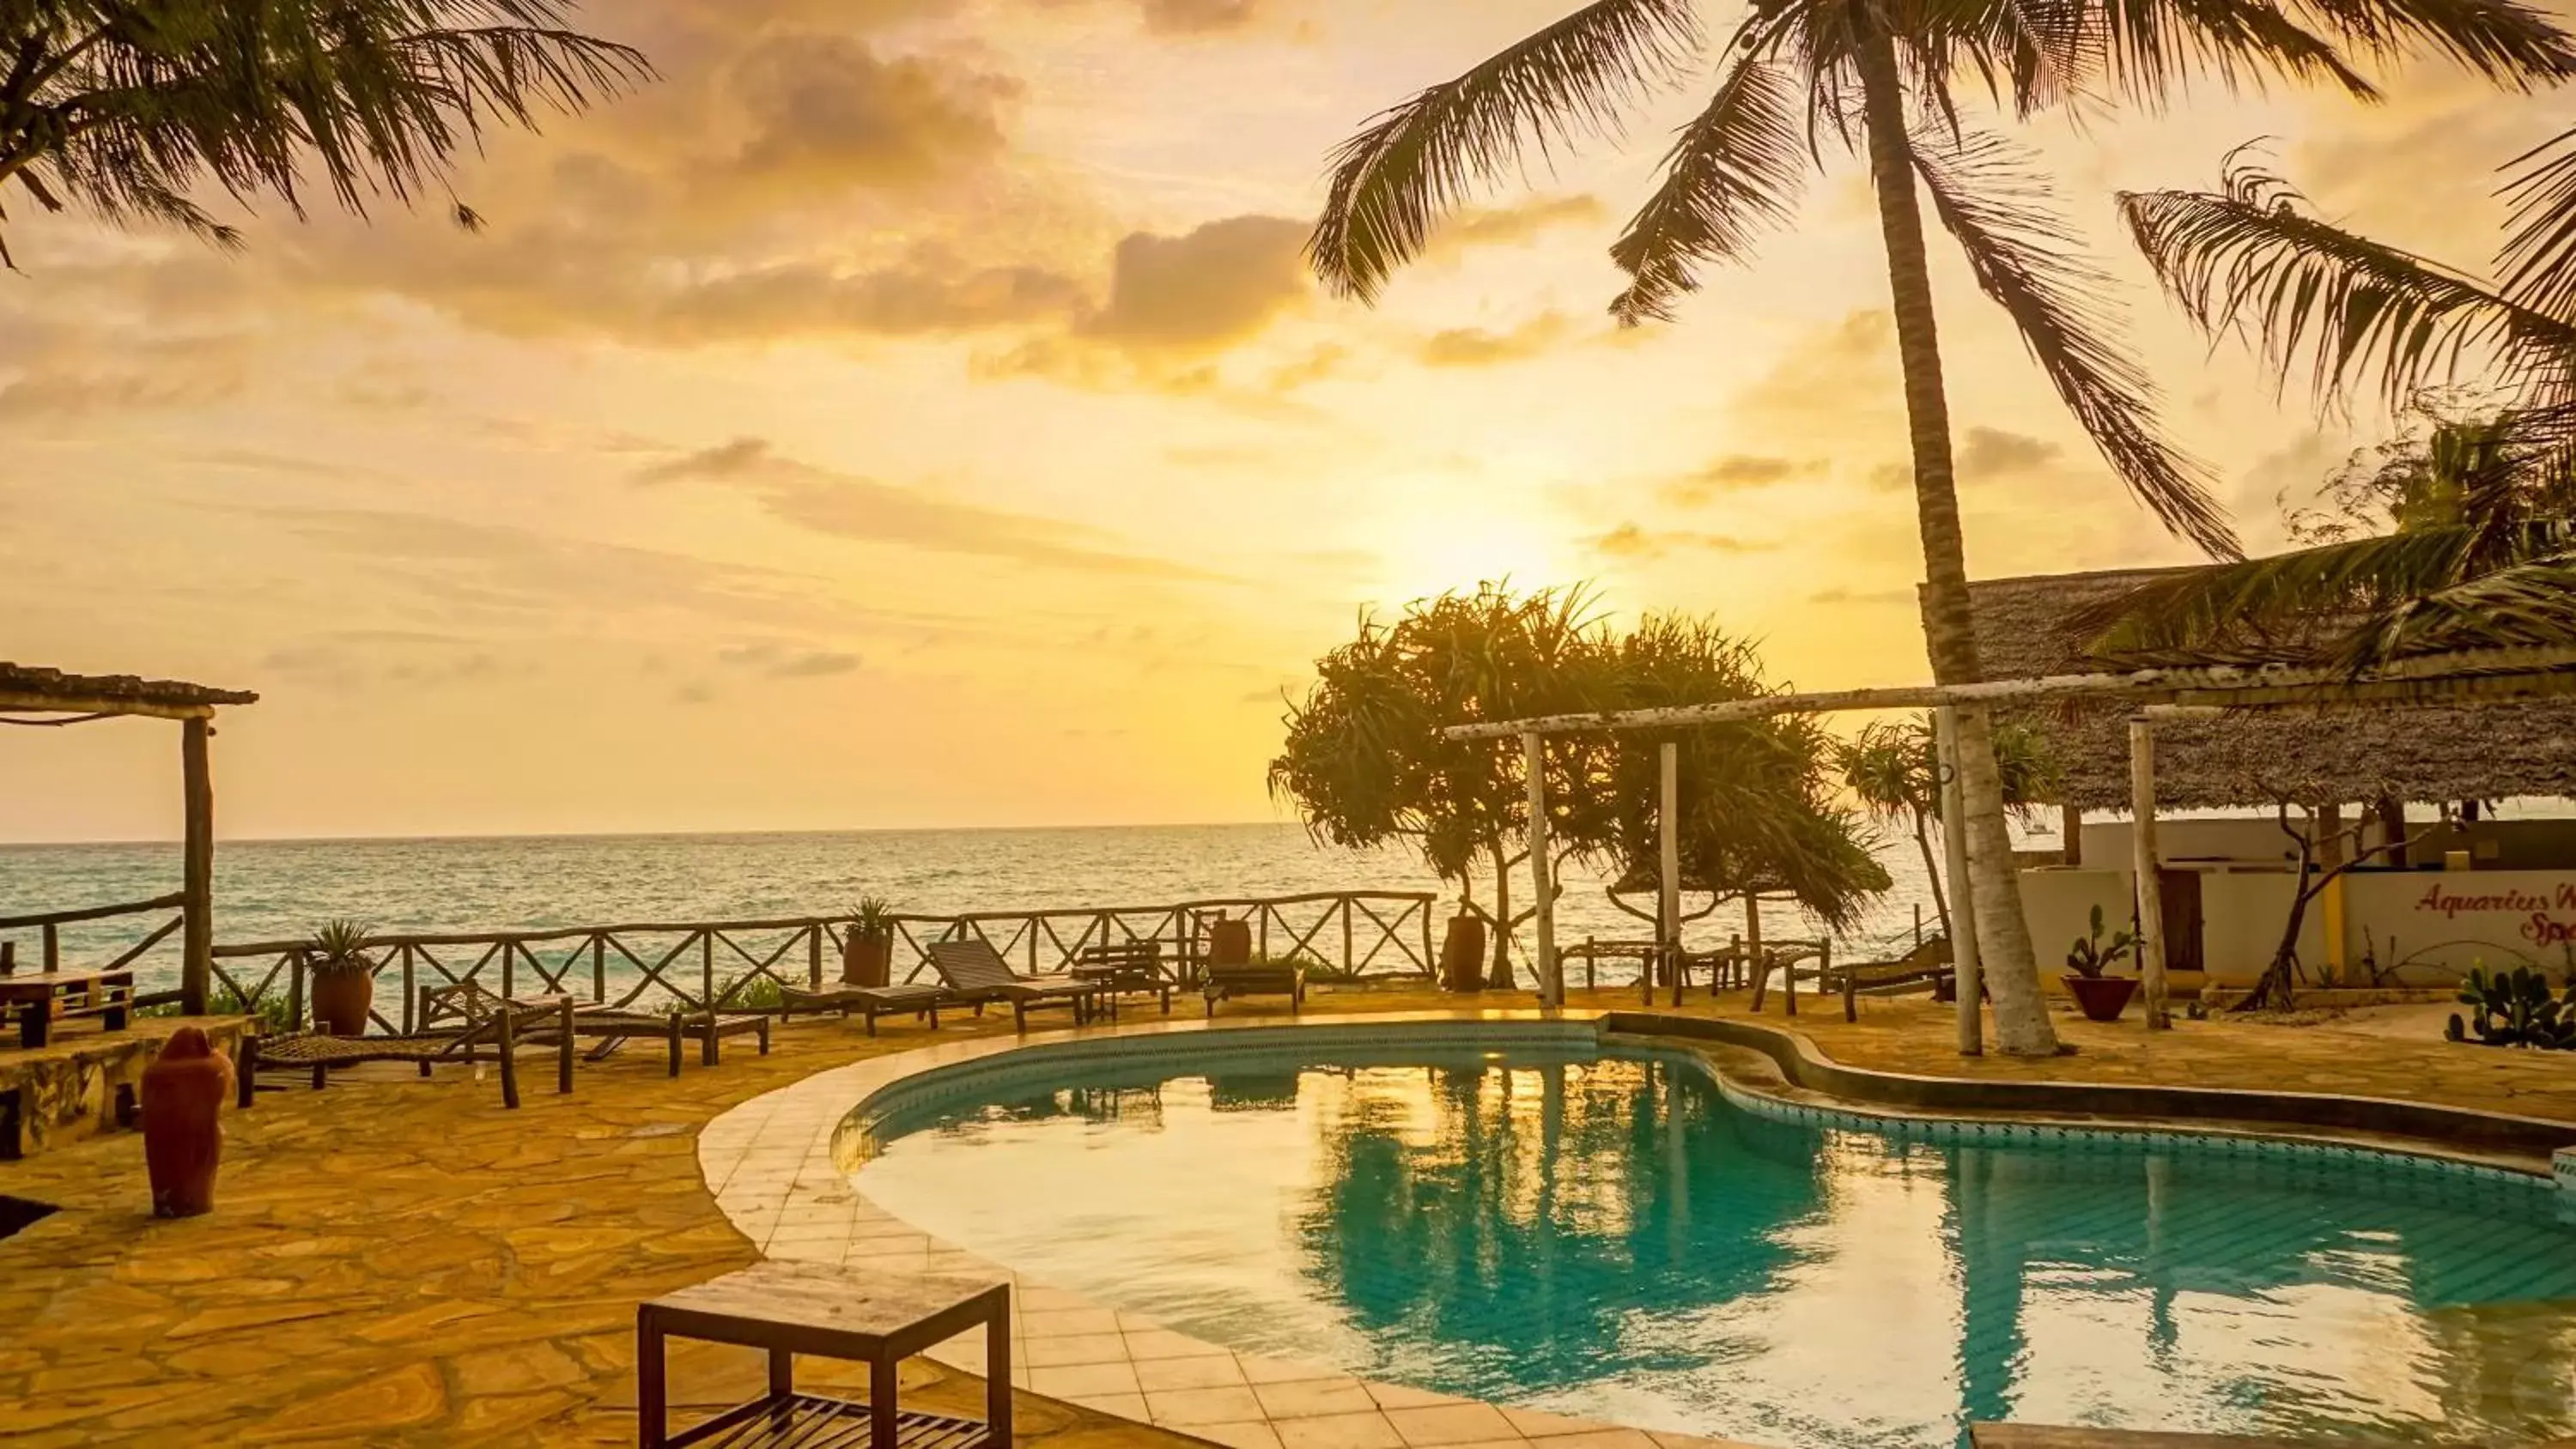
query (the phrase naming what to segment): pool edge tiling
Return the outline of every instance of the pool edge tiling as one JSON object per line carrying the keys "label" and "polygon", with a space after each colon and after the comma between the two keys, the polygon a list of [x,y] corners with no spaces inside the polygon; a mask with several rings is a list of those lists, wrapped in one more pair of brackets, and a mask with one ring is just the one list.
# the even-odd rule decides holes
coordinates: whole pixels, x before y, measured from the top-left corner
{"label": "pool edge tiling", "polygon": [[[830,1068],[741,1104],[709,1122],[698,1138],[699,1166],[720,1210],[766,1257],[895,1272],[976,1273],[1014,1283],[1014,1386],[1240,1449],[1747,1449],[1730,1441],[1625,1428],[1362,1380],[1328,1367],[1239,1353],[1101,1304],[968,1253],[880,1206],[853,1184],[851,1172],[869,1153],[868,1121],[891,1107],[963,1095],[1042,1064],[1203,1048],[1210,1035],[1330,1037],[1352,1045],[1438,1036],[1457,1046],[1601,1039],[1610,1011],[1445,1011],[1238,1022],[1175,1019],[947,1043]],[[1711,1053],[1692,1053],[1731,1102],[1773,1119],[1948,1139],[2048,1135],[2210,1140],[2231,1150],[2406,1158],[2440,1163],[2467,1178],[2515,1178],[2546,1191],[2550,1178],[2378,1143],[2280,1138],[2173,1123],[2018,1123],[1798,1100],[1814,1095],[1793,1089],[1778,1095],[1733,1079]],[[939,1346],[932,1358],[977,1374],[986,1367],[980,1333]],[[2576,1153],[2558,1154],[2557,1182],[2568,1187]]]}

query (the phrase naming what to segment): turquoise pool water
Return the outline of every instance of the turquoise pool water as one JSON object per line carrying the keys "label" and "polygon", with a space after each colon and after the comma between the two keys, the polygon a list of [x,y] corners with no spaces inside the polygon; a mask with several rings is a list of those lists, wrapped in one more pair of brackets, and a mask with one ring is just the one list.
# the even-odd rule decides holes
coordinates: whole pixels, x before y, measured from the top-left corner
{"label": "turquoise pool water", "polygon": [[1060,1066],[1045,1083],[892,1111],[874,1124],[882,1149],[857,1175],[872,1198],[944,1237],[1038,1277],[1242,1350],[1325,1361],[1370,1378],[1656,1429],[1796,1448],[1949,1449],[1980,1419],[2489,1444],[2576,1432],[2576,1234],[2549,1187],[2479,1181],[2421,1166],[2239,1156],[2201,1147],[1969,1146],[1791,1126],[1735,1109],[1689,1059],[1562,1049],[1330,1051],[1304,1047]]}

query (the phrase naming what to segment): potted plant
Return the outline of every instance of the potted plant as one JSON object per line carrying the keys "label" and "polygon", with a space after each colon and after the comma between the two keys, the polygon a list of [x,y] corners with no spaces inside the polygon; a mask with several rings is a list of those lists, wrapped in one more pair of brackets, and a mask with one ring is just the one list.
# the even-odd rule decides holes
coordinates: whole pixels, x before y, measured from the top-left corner
{"label": "potted plant", "polygon": [[1487,936],[1484,919],[1473,913],[1462,899],[1458,912],[1447,921],[1437,967],[1439,983],[1443,989],[1455,992],[1470,992],[1483,990]]}
{"label": "potted plant", "polygon": [[322,1030],[333,1036],[356,1037],[364,1034],[372,1004],[375,962],[365,954],[370,928],[352,920],[333,920],[318,930],[306,951],[313,1019]]}
{"label": "potted plant", "polygon": [[894,908],[886,899],[871,896],[862,898],[852,915],[853,922],[844,944],[844,984],[865,987],[880,987],[889,985],[892,941],[894,932]]}
{"label": "potted plant", "polygon": [[2105,942],[2103,910],[2098,904],[2091,908],[2088,935],[2075,940],[2065,959],[2070,972],[2062,978],[2086,1019],[2107,1023],[2118,1019],[2139,986],[2138,978],[2105,976],[2106,969],[2134,951],[2138,938],[2128,930],[2117,931]]}

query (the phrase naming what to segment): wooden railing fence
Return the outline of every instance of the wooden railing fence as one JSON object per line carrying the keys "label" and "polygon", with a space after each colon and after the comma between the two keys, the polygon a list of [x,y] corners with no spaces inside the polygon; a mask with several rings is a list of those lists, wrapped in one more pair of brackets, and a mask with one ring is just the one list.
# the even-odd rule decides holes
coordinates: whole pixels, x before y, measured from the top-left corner
{"label": "wooden railing fence", "polygon": [[[534,931],[378,935],[370,942],[379,980],[400,979],[398,1014],[371,1013],[374,1027],[390,1033],[413,1031],[420,989],[476,981],[504,995],[560,993],[615,1006],[669,1003],[688,1010],[760,1010],[768,987],[813,986],[839,977],[840,943],[852,919],[843,915],[722,922],[640,923]],[[1259,955],[1303,958],[1327,975],[1430,975],[1435,960],[1431,892],[1356,891],[1204,900],[1163,905],[895,916],[891,973],[896,981],[930,977],[927,947],[938,941],[978,937],[1027,975],[1061,974],[1089,947],[1143,940],[1162,941],[1168,959],[1186,976],[1204,958],[1209,930],[1220,915],[1247,921]],[[304,1021],[309,941],[227,944],[214,948],[214,977],[252,1012],[281,995],[287,1020]]]}
{"label": "wooden railing fence", "polygon": [[[12,965],[19,970],[37,969],[48,973],[63,969],[61,931],[63,926],[122,917],[173,913],[131,945],[106,962],[80,963],[82,969],[124,969],[185,927],[185,894],[175,892],[147,900],[0,918],[0,939],[31,929],[37,932],[37,952],[32,960],[19,957],[10,941]],[[136,1007],[178,1001],[182,993],[173,989],[134,997]]]}

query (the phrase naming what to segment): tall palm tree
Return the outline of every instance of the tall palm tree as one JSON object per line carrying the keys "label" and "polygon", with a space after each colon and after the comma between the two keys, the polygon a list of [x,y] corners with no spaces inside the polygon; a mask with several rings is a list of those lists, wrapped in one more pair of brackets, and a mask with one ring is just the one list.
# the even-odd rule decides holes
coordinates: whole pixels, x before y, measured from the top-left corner
{"label": "tall palm tree", "polygon": [[[650,67],[640,52],[568,28],[577,0],[0,0],[0,202],[11,182],[46,212],[78,206],[111,221],[171,224],[228,248],[240,237],[201,207],[193,192],[208,180],[243,202],[269,195],[304,215],[307,166],[318,164],[323,184],[340,206],[359,214],[378,195],[406,204],[443,180],[454,157],[495,125],[533,128],[541,111],[573,112],[649,78]],[[457,203],[455,218],[471,227],[476,214]],[[0,231],[0,264],[10,264],[5,231]]]}
{"label": "tall palm tree", "polygon": [[[1611,250],[1630,282],[1610,308],[1624,324],[1667,317],[1703,262],[1747,260],[1758,231],[1789,219],[1798,189],[1834,141],[1869,165],[1888,266],[1926,572],[1924,620],[1935,677],[1946,684],[1977,679],[1946,402],[1920,205],[1924,191],[1982,289],[2011,316],[2036,361],[2131,491],[2170,527],[2221,558],[2238,551],[2198,467],[2158,438],[2148,380],[2117,346],[2100,270],[2070,255],[2071,230],[2051,211],[2047,186],[2018,146],[1969,122],[1960,103],[1970,81],[2018,117],[2103,90],[2152,100],[2199,67],[2230,83],[2269,76],[2334,82],[2358,97],[2376,94],[2345,53],[2381,58],[2408,48],[2434,48],[2499,84],[2524,85],[2576,75],[2576,47],[2545,15],[2511,0],[2230,0],[2215,5],[2079,0],[1757,0],[1726,41],[1708,106],[1682,128],[1666,157],[1663,179]],[[1309,243],[1309,259],[1330,288],[1368,301],[1467,193],[1512,171],[1524,152],[1609,134],[1639,97],[1685,75],[1703,52],[1696,0],[1591,0],[1551,26],[1379,115],[1334,153],[1329,199]],[[1979,936],[1992,962],[2000,1047],[2013,1055],[2055,1052],[2020,903],[1987,715],[1963,709],[1958,730],[1970,856],[1978,881]]]}
{"label": "tall palm tree", "polygon": [[2475,361],[2491,367],[2508,400],[2475,416],[2439,419],[2420,449],[2400,453],[2389,532],[2196,571],[2143,587],[2076,621],[2096,653],[2133,662],[2293,662],[2362,669],[2400,657],[2452,648],[2576,641],[2576,130],[2513,162],[2506,191],[2518,205],[2501,257],[2508,280],[2501,287],[2319,220],[2296,191],[2239,150],[2227,158],[2220,191],[2124,194],[2119,201],[2133,237],[2170,292],[2205,331],[2246,337],[2287,382],[2303,372],[2321,400],[2333,405],[2366,388],[2401,406]]}
{"label": "tall palm tree", "polygon": [[[1956,939],[1930,828],[1941,818],[1942,794],[1933,719],[1928,713],[1869,724],[1835,753],[1842,781],[1873,818],[1907,826],[1918,848],[1942,933]],[[2043,802],[2054,797],[2059,779],[2043,738],[2026,724],[2006,722],[1994,726],[1993,741],[2004,807],[2025,820]]]}

